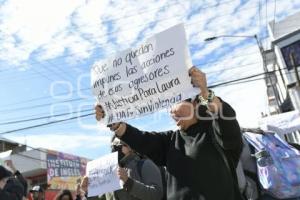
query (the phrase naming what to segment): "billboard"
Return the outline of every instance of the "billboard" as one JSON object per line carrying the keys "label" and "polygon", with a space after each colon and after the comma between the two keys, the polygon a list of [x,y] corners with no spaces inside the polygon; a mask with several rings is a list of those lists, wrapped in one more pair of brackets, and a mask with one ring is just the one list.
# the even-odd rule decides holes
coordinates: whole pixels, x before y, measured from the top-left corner
{"label": "billboard", "polygon": [[48,149],[47,158],[47,176],[48,184],[50,185],[49,189],[60,189],[58,190],[64,189],[75,190],[77,184],[81,177],[85,175],[87,161],[89,161],[85,158],[84,158],[72,155],[54,151],[49,151]]}

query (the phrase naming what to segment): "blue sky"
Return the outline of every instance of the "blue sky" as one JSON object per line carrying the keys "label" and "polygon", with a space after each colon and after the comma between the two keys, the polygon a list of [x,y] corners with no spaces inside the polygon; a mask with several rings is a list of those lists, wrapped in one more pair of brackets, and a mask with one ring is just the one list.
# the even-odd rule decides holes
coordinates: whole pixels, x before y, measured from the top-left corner
{"label": "blue sky", "polygon": [[[255,40],[251,38],[222,38],[209,42],[203,42],[205,38],[218,35],[258,35],[264,45],[268,45],[267,23],[273,20],[277,21],[300,10],[300,2],[296,0],[251,0],[247,1],[229,0],[192,0],[188,1],[164,0],[135,1],[83,0],[70,1],[60,0],[5,0],[0,2],[0,133],[89,113],[92,111],[81,111],[93,108],[94,100],[90,88],[90,68],[95,61],[106,58],[120,51],[136,45],[152,35],[179,23],[184,22],[193,63],[207,74],[209,85],[240,78],[263,72],[261,58]],[[92,115],[84,118],[1,135],[7,138],[36,147],[48,148],[91,158],[95,158],[109,152],[109,141],[112,134],[102,125],[97,124]],[[216,94],[232,104],[237,111],[238,119],[243,126],[257,126],[261,112],[268,112],[266,105],[266,95],[264,81],[260,80],[247,83],[215,88]],[[148,116],[130,121],[130,123],[143,130],[165,130],[174,129],[175,125],[166,112],[160,112]],[[56,115],[64,113],[72,113],[68,115],[6,125],[2,123],[13,121]]]}

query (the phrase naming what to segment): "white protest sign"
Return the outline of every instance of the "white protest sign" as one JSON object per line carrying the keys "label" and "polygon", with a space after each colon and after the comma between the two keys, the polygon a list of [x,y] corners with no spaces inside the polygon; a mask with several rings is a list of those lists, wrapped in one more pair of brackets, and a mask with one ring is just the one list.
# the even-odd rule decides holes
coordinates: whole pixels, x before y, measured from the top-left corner
{"label": "white protest sign", "polygon": [[12,150],[7,150],[9,151],[1,152],[0,155],[0,165],[1,165],[5,166],[5,164],[6,166],[5,161],[10,160],[11,160],[11,156],[10,156],[12,152]]}
{"label": "white protest sign", "polygon": [[122,188],[120,180],[117,176],[118,158],[118,152],[116,152],[104,156],[95,160],[91,161],[87,163],[87,168],[86,168],[88,179],[88,196],[90,197],[104,194],[105,193],[114,191]]}
{"label": "white protest sign", "polygon": [[95,62],[91,70],[91,77],[93,93],[96,98],[98,103],[102,105],[106,115],[103,121],[108,124],[133,118],[160,110],[166,108],[191,96],[199,93],[199,89],[192,88],[191,79],[188,74],[188,70],[192,65],[183,24],[182,23],[153,36],[137,47],[123,51],[115,56],[108,59]]}

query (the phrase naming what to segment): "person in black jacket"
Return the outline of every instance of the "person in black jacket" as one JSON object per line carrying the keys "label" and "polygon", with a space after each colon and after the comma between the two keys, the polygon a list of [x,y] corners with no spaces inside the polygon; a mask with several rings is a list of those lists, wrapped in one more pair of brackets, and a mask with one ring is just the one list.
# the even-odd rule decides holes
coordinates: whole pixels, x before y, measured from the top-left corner
{"label": "person in black jacket", "polygon": [[[195,100],[189,100],[179,103],[172,107],[171,114],[180,130],[161,133],[153,132],[143,132],[123,122],[109,125],[110,129],[115,132],[116,136],[131,146],[134,150],[151,158],[157,165],[166,166],[167,174],[167,199],[190,200],[238,200],[242,199],[236,181],[236,174],[232,173],[237,165],[242,148],[242,140],[239,125],[237,121],[235,112],[230,105],[213,95],[215,94],[207,88],[206,75],[194,66],[189,71],[193,85],[200,88],[200,93]],[[215,120],[219,127],[218,138],[214,138],[214,125],[212,118],[207,118],[205,113],[211,113],[216,118]],[[95,107],[97,120],[101,120],[105,114],[100,104]],[[215,141],[218,141],[217,146]]]}
{"label": "person in black jacket", "polygon": [[117,138],[115,138],[113,142],[113,146],[119,146],[124,156],[119,162],[119,167],[117,171],[117,175],[124,184],[122,189],[114,192],[114,199],[121,200],[161,200],[162,198],[163,192],[161,176],[159,169],[150,159],[145,158],[141,158],[132,148],[122,141]]}
{"label": "person in black jacket", "polygon": [[23,192],[23,187],[21,183],[16,179],[13,177],[11,172],[9,171],[4,167],[0,165],[0,200],[22,200]]}

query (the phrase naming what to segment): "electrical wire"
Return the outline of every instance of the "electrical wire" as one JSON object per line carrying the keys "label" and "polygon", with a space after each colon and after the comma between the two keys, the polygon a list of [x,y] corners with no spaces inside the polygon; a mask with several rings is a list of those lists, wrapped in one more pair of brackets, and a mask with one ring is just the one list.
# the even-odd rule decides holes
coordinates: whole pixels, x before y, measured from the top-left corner
{"label": "electrical wire", "polygon": [[44,116],[35,118],[30,118],[21,120],[11,121],[1,122],[0,125],[6,125],[22,123],[27,122],[35,121],[43,119],[49,119],[53,118],[67,115],[76,114],[88,111],[92,111],[95,109],[86,109],[84,110],[72,112],[63,113],[59,114],[53,115]]}
{"label": "electrical wire", "polygon": [[[46,123],[39,124],[31,126],[21,128],[7,131],[1,132],[0,135],[11,133],[15,133],[21,131],[26,130],[43,126],[45,126],[58,123],[75,119],[89,116],[94,115],[95,115],[94,111],[93,113],[91,113],[79,116],[68,118],[66,119],[58,120]],[[281,70],[281,69],[277,69],[272,71],[260,73],[245,77],[237,79],[224,82],[218,83],[216,83],[212,85],[208,86],[208,88],[213,88],[228,84],[253,78],[260,76],[265,75]],[[283,68],[283,69],[287,69],[288,68]]]}
{"label": "electrical wire", "polygon": [[82,115],[69,118],[60,120],[53,121],[45,123],[37,124],[38,125],[29,126],[17,129],[1,132],[0,135],[8,134],[10,133],[14,133],[26,130],[35,128],[49,125],[58,123],[62,122],[76,119],[85,117],[93,115],[95,115],[94,111],[93,113],[86,114]]}
{"label": "electrical wire", "polygon": [[89,98],[80,98],[82,97],[79,98],[71,99],[59,101],[60,102],[51,103],[41,104],[30,106],[26,106],[17,108],[7,109],[0,110],[0,113],[8,113],[20,111],[24,110],[28,110],[38,108],[50,106],[54,104],[65,103],[74,102],[83,100],[87,100]]}

